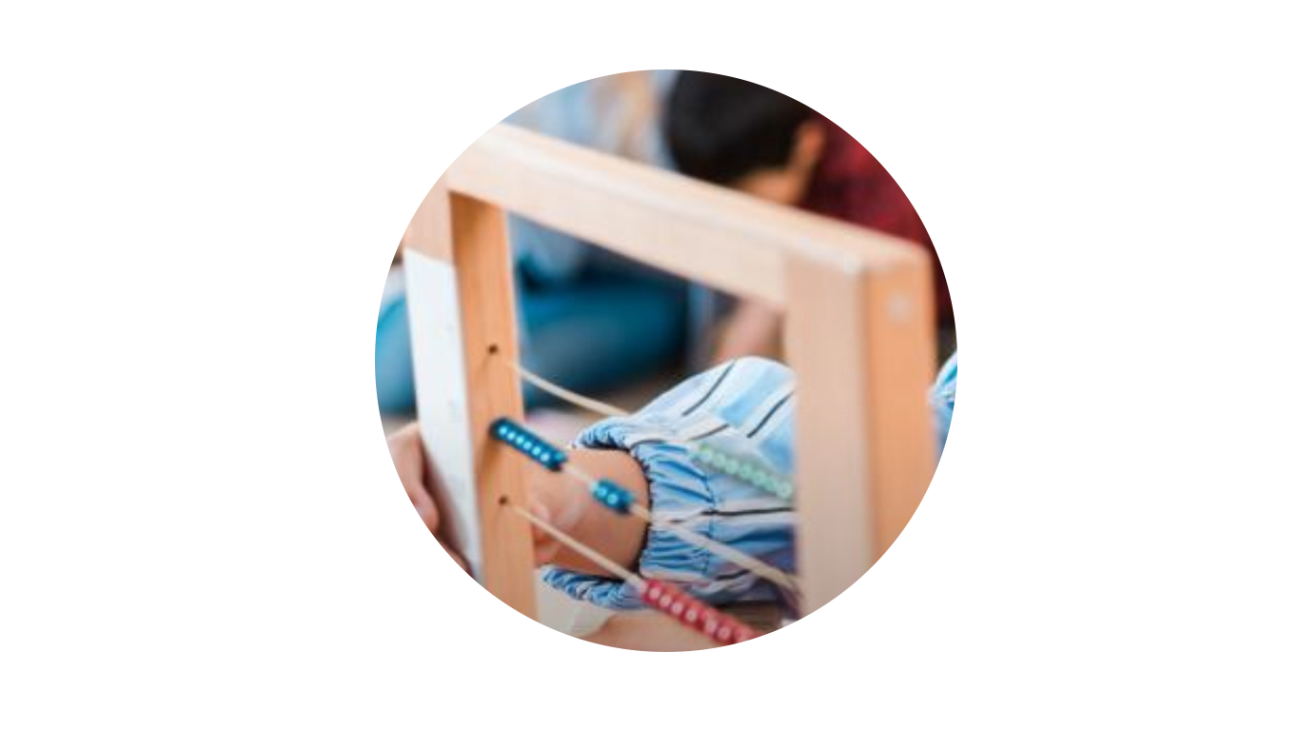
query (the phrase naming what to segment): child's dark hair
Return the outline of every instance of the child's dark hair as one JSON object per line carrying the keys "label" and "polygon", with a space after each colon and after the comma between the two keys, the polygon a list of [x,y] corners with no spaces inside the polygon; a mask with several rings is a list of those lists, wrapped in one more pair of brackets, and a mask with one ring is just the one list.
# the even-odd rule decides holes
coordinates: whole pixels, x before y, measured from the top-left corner
{"label": "child's dark hair", "polygon": [[798,127],[814,115],[811,109],[784,94],[737,78],[702,72],[683,71],[678,74],[667,101],[664,124],[668,148],[678,170],[686,175],[717,184],[728,185],[757,170],[783,167],[790,161]]}

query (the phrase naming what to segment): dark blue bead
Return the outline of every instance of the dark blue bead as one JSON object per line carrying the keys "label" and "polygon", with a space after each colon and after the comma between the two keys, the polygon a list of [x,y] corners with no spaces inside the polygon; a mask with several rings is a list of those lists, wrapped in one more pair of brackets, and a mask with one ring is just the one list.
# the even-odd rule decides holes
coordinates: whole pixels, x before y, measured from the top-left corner
{"label": "dark blue bead", "polygon": [[596,482],[592,489],[593,496],[613,511],[625,514],[629,512],[631,505],[635,502],[631,493],[615,483],[603,479]]}
{"label": "dark blue bead", "polygon": [[490,434],[500,441],[512,447],[551,471],[559,471],[567,456],[563,451],[554,447],[521,426],[505,418],[494,421],[490,428]]}

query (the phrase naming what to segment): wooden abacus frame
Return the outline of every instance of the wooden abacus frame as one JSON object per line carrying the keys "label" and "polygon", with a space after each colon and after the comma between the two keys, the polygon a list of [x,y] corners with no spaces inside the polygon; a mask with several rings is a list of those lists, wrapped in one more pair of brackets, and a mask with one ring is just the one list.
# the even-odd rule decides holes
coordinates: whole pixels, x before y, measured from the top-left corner
{"label": "wooden abacus frame", "polygon": [[[521,419],[524,412],[518,375],[513,272],[505,216],[508,210],[642,262],[744,298],[758,298],[784,310],[786,356],[797,377],[796,446],[797,557],[805,614],[827,603],[864,574],[895,540],[915,511],[933,475],[936,454],[925,394],[936,370],[930,261],[920,248],[891,237],[783,207],[671,173],[571,145],[503,124],[481,137],[454,162],[423,201],[402,239],[409,272],[422,261],[453,272],[459,343],[443,343],[438,352],[415,347],[415,374],[422,422],[451,395],[464,434],[425,433],[426,449],[445,439],[465,439],[473,474],[458,476],[471,485],[478,540],[474,573],[489,591],[522,613],[536,617],[535,572],[530,526],[506,505],[525,503],[524,459],[488,437],[488,425],[499,416]],[[408,275],[412,330],[434,325],[426,309],[429,283]],[[435,358],[462,358],[462,384],[450,381]]]}

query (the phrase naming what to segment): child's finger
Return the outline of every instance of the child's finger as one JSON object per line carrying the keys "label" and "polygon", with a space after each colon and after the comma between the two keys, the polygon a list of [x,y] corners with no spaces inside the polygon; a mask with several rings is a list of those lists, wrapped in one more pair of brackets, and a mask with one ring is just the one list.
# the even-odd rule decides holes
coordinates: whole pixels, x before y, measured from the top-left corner
{"label": "child's finger", "polygon": [[431,532],[436,532],[440,523],[437,507],[428,490],[423,478],[425,462],[418,424],[413,423],[389,436],[388,443],[390,454],[400,481],[404,487],[413,506]]}
{"label": "child's finger", "polygon": [[440,523],[440,517],[435,503],[426,493],[422,499],[412,498],[413,505],[430,532],[436,534]]}
{"label": "child's finger", "polygon": [[466,561],[437,536],[440,525],[440,514],[427,482],[432,477],[424,454],[418,423],[412,423],[392,434],[388,440],[390,454],[399,477],[413,506],[429,531],[434,535],[462,569],[469,571]]}
{"label": "child's finger", "polygon": [[583,517],[590,501],[584,489],[575,484],[570,484],[563,481],[549,480],[534,485],[530,493],[530,504],[536,513],[552,526],[567,533],[573,532]]}
{"label": "child's finger", "polygon": [[[551,513],[549,507],[542,501],[537,498],[536,495],[530,495],[528,499],[528,510],[536,517],[542,521],[547,523],[551,523]],[[534,523],[534,531],[540,530]]]}

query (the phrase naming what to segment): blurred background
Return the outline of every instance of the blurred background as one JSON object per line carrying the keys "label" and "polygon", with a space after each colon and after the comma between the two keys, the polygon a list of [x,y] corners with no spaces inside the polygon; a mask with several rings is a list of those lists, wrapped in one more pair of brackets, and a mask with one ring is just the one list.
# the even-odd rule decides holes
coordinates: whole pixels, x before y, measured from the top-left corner
{"label": "blurred background", "polygon": [[[793,207],[902,237],[934,254],[934,247],[919,216],[887,171],[861,144],[817,112],[778,92],[735,78],[698,72],[656,70],[604,76],[560,89],[520,109],[504,121],[567,141],[754,195],[774,204]],[[745,354],[781,359],[780,314],[759,302],[740,301],[702,286],[635,263],[521,217],[511,216],[508,229],[514,257],[521,359],[527,369],[562,386],[633,410],[687,374]],[[397,253],[385,285],[376,332],[376,389],[386,431],[390,431],[414,418],[415,396],[401,251]],[[526,384],[525,397],[531,421],[552,438],[567,439],[588,421],[588,415],[574,413],[546,393]],[[957,347],[952,306],[937,255],[934,263],[939,363]]]}

